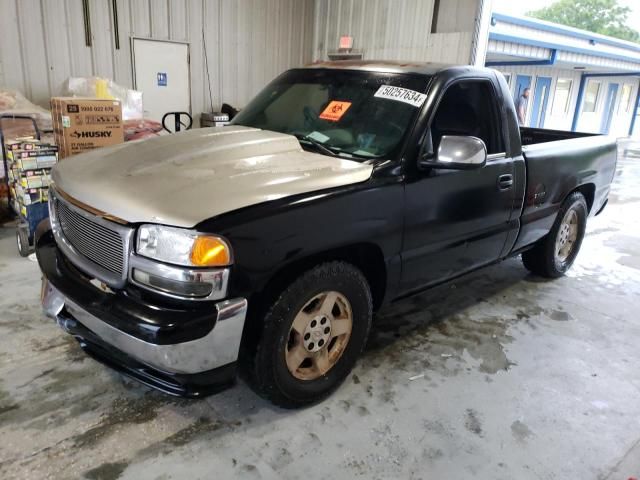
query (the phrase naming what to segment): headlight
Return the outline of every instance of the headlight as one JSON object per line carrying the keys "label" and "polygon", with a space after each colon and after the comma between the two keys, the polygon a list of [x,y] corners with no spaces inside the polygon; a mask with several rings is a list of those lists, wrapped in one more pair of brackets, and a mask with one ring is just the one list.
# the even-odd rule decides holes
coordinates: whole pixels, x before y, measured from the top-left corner
{"label": "headlight", "polygon": [[157,260],[168,263],[186,266],[205,267],[214,267],[231,265],[232,259],[231,249],[225,240],[217,236],[202,234],[191,230],[148,224],[140,227],[138,231],[136,253]]}

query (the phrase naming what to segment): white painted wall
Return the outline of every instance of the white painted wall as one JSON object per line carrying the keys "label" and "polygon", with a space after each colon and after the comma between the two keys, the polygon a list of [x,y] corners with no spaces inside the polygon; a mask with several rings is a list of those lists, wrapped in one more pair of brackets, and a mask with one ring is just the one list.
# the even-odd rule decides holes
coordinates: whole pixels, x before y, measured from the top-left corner
{"label": "white painted wall", "polygon": [[[527,116],[527,125],[529,125],[533,103],[533,98],[536,76],[552,77],[549,102],[544,127],[550,129],[571,130],[572,123],[579,89],[581,73],[575,70],[546,67],[501,66],[495,68],[505,74],[511,74],[510,85],[512,97],[514,93],[517,74],[530,75],[532,79],[532,91]],[[611,82],[619,84],[614,113],[610,129],[610,134],[620,137],[628,135],[634,103],[638,89],[639,81],[637,77],[598,77],[593,79],[602,83],[600,93],[595,112],[591,113],[581,112],[577,126],[577,131],[599,133],[603,118],[608,87]],[[553,113],[553,102],[558,78],[570,78],[572,82],[568,109],[563,113]],[[622,84],[628,84],[632,86],[631,95],[631,105],[627,112],[624,108],[619,108],[622,94]]]}
{"label": "white painted wall", "polygon": [[[495,67],[503,73],[511,75],[510,86],[512,97],[514,94],[517,74],[532,76],[532,88],[526,122],[528,126],[533,108],[533,94],[535,86],[535,79],[539,76],[552,78],[551,84],[549,101],[547,109],[547,115],[545,119],[544,128],[563,130],[570,130],[577,97],[580,79],[580,73],[573,70],[557,69],[552,69],[548,67],[539,67],[531,66],[527,67],[517,66]],[[563,114],[552,114],[553,110],[553,103],[554,95],[558,78],[570,78],[572,81],[568,111]]]}
{"label": "white painted wall", "polygon": [[[587,80],[601,82],[600,92],[596,106],[596,111],[592,113],[582,112],[582,108],[576,130],[588,132],[599,132],[602,122],[603,116],[605,115],[607,95],[610,83],[618,83],[618,88],[617,95],[614,104],[614,112],[611,123],[610,134],[617,136],[627,136],[633,113],[634,102],[637,94],[639,81],[636,77],[595,77]],[[622,97],[622,84],[628,84],[632,86],[631,95],[631,104],[628,110],[619,107]]]}

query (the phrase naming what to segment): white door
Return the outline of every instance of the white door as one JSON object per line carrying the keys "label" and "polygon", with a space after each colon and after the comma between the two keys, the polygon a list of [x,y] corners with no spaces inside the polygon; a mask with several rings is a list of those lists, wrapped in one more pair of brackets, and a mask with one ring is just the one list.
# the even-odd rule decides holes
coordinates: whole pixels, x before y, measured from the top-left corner
{"label": "white door", "polygon": [[[190,97],[189,44],[143,39],[133,38],[132,45],[134,65],[134,75],[135,89],[143,92],[143,102],[145,113],[145,118],[161,121],[164,114],[168,112],[186,112],[191,113]],[[173,130],[174,119],[168,119],[167,125]]]}

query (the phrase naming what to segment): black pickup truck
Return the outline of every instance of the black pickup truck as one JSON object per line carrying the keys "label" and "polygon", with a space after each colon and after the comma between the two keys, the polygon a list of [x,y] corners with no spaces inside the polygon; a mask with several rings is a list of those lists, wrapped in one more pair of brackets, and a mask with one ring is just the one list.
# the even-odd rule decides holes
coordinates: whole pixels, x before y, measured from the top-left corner
{"label": "black pickup truck", "polygon": [[53,170],[49,217],[37,231],[37,256],[44,279],[42,301],[46,313],[75,338],[89,355],[149,385],[175,395],[196,396],[207,394],[233,382],[239,365],[255,391],[279,405],[291,408],[319,400],[335,389],[349,373],[366,343],[373,312],[385,304],[505,258],[521,254],[526,269],[547,277],[560,277],[571,267],[581,246],[588,217],[604,210],[616,165],[616,142],[604,136],[519,128],[506,80],[496,70],[427,64],[336,62],[287,71],[272,82],[227,127],[195,130],[90,152],[63,161]]}

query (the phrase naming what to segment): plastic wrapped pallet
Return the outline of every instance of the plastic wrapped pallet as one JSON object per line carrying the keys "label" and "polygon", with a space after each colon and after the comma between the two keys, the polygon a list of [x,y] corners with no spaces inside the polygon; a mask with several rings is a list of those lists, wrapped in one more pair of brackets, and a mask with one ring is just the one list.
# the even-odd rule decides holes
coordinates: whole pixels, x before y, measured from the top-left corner
{"label": "plastic wrapped pallet", "polygon": [[[20,92],[11,89],[7,89],[0,87],[0,114],[23,115],[32,117],[36,122],[40,131],[52,131],[52,124],[51,113],[47,110],[39,106],[32,103],[23,96]],[[17,131],[13,132],[5,131],[4,134],[5,138],[15,138],[30,134],[23,131]],[[33,130],[29,124],[17,124],[14,128],[18,129],[24,125],[24,128]]]}

